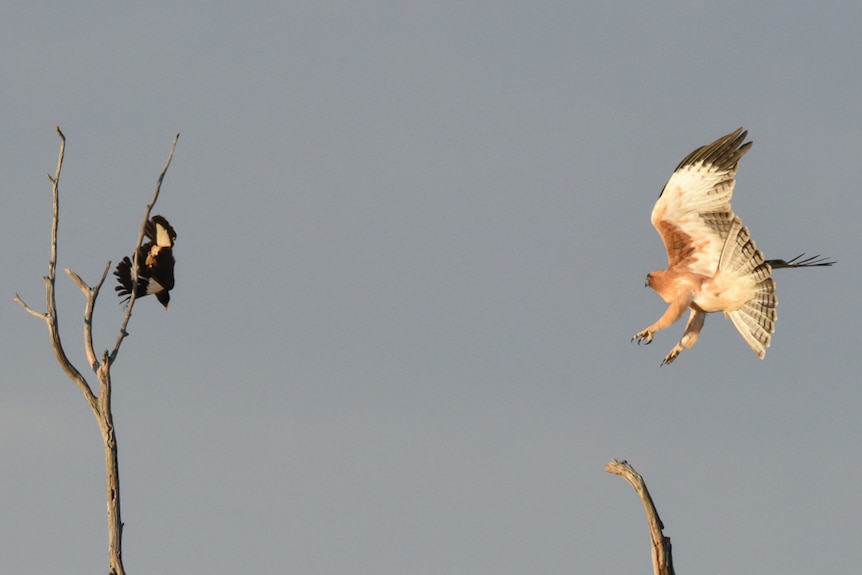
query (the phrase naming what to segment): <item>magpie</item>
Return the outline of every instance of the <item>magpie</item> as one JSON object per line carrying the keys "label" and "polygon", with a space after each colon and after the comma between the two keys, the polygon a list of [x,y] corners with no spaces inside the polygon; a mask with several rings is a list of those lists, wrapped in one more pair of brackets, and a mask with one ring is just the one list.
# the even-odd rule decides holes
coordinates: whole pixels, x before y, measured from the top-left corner
{"label": "magpie", "polygon": [[[145,224],[145,236],[149,240],[138,248],[138,262],[137,285],[135,291],[136,299],[153,293],[167,311],[170,298],[169,292],[174,286],[174,259],[172,251],[177,235],[174,229],[163,216],[157,214]],[[114,288],[125,303],[130,298],[132,291],[132,272],[133,260],[125,256],[117,265],[114,273],[119,284]]]}

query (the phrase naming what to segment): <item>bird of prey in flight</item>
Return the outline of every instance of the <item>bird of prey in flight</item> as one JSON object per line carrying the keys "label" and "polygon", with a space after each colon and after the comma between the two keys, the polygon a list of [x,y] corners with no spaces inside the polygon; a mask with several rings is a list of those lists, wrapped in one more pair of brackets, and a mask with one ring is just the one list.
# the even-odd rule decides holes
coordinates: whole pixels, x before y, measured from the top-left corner
{"label": "bird of prey in flight", "polygon": [[804,254],[790,260],[765,260],[739,218],[733,212],[730,204],[739,159],[751,148],[752,142],[743,143],[748,133],[741,128],[707,145],[696,149],[679,164],[662,191],[652,211],[651,221],[663,240],[668,256],[668,269],[649,272],[645,284],[653,288],[669,306],[659,320],[633,337],[639,343],[650,344],[656,331],[669,327],[689,308],[690,314],[683,336],[663,360],[661,365],[671,364],[684,349],[690,349],[696,342],[708,313],[723,312],[757,356],[762,359],[770,343],[776,319],[775,283],[771,276],[774,269],[828,266],[834,263],[818,256],[803,259]]}
{"label": "bird of prey in flight", "polygon": [[[163,216],[157,215],[146,223],[145,230],[146,242],[138,248],[138,267],[135,294],[136,299],[153,293],[167,311],[170,298],[169,292],[174,286],[174,259],[172,251],[177,235],[174,229]],[[128,256],[118,263],[114,274],[119,282],[115,289],[120,297],[126,296],[122,301],[128,300],[132,292],[132,272],[133,262]]]}

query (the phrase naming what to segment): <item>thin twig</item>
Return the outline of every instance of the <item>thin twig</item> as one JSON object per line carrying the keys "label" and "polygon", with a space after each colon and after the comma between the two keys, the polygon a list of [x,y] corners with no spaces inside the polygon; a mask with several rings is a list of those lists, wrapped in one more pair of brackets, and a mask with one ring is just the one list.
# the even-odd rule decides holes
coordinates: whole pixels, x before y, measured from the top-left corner
{"label": "thin twig", "polygon": [[26,311],[32,315],[47,322],[49,318],[46,313],[37,312],[28,306],[20,297],[16,292],[14,300],[21,305],[24,309]]}
{"label": "thin twig", "polygon": [[55,129],[61,139],[61,143],[55,176],[47,175],[52,184],[53,200],[53,214],[52,225],[51,248],[51,259],[49,263],[49,277],[52,284],[55,278],[55,272],[57,257],[57,237],[59,217],[59,203],[58,190],[59,180],[64,159],[64,155],[66,139],[59,126],[55,126]]}
{"label": "thin twig", "polygon": [[145,232],[147,222],[149,221],[150,214],[158,198],[162,182],[171,163],[178,140],[180,134],[177,134],[172,144],[169,155],[158,178],[153,197],[150,203],[147,205],[133,254],[133,263],[131,271],[132,287],[124,318],[113,349],[108,356],[111,363],[115,360],[124,339],[128,334],[126,330],[129,321],[131,317],[133,305],[136,299],[137,277],[139,267],[138,254],[138,249],[142,244]]}

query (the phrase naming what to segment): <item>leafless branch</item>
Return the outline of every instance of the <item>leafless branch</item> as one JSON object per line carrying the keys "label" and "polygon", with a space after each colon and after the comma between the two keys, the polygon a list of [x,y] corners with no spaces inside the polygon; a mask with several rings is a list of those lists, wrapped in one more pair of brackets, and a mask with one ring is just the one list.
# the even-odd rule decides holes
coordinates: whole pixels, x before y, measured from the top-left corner
{"label": "leafless branch", "polygon": [[105,280],[111,265],[111,261],[108,261],[99,282],[93,287],[88,286],[79,275],[68,268],[64,268],[66,272],[83,292],[86,299],[86,305],[84,315],[84,330],[85,350],[88,362],[92,370],[98,373],[99,363],[96,358],[93,345],[92,330],[92,319],[94,311],[96,299],[101,287]]}
{"label": "leafless branch", "polygon": [[115,359],[119,351],[121,345],[128,333],[126,329],[132,313],[132,310],[136,297],[137,276],[139,267],[138,254],[138,249],[141,245],[143,241],[146,225],[149,220],[151,212],[159,196],[162,182],[171,163],[178,140],[180,134],[177,134],[171,147],[169,155],[158,178],[155,190],[151,202],[147,205],[133,254],[133,263],[131,273],[133,287],[126,308],[126,312],[113,348],[109,355],[109,361],[112,363]]}
{"label": "leafless branch", "polygon": [[621,476],[629,482],[639,495],[646,513],[652,542],[652,556],[654,575],[675,575],[672,559],[670,538],[665,536],[662,531],[664,527],[659,516],[642,476],[635,471],[632,466],[625,461],[619,461],[613,458],[604,469],[609,473]]}
{"label": "leafless branch", "polygon": [[48,317],[46,313],[38,312],[29,307],[20,297],[16,292],[14,300],[22,306],[27,312],[36,317],[45,321],[48,321]]}

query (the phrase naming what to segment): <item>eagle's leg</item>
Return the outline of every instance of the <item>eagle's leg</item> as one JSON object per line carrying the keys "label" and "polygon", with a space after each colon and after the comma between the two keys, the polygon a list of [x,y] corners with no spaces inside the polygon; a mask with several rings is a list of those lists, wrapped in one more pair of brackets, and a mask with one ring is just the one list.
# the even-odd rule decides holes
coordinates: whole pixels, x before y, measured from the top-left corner
{"label": "eagle's leg", "polygon": [[698,338],[705,321],[706,313],[692,308],[686,328],[682,337],[677,344],[664,359],[661,364],[662,366],[673,362],[682,350],[688,349],[694,346]]}
{"label": "eagle's leg", "polygon": [[671,325],[681,316],[684,310],[688,308],[691,302],[692,298],[691,294],[685,294],[679,296],[672,301],[665,312],[658,321],[644,330],[635,334],[631,341],[637,340],[637,344],[647,344],[651,343],[654,333]]}

